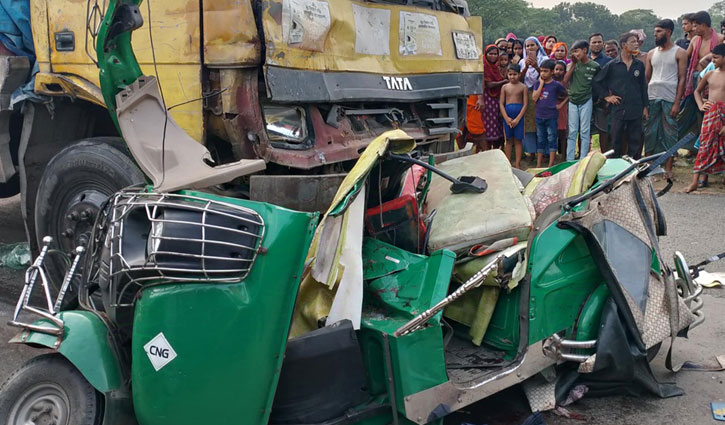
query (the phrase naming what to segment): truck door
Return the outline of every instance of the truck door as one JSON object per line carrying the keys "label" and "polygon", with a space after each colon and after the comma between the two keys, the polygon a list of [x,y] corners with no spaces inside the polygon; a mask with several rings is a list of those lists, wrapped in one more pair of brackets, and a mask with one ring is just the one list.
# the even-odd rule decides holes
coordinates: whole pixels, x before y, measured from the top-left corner
{"label": "truck door", "polygon": [[[200,3],[196,0],[154,0],[140,4],[140,8],[144,21],[144,27],[133,34],[133,47],[144,74],[155,75],[153,54],[149,28],[152,34],[159,81],[168,107],[174,107],[171,113],[180,126],[197,141],[204,141],[204,126],[202,94],[201,25]],[[34,2],[32,10],[33,32],[39,34],[36,39],[36,51],[50,51],[49,56],[39,55],[40,70],[65,77],[77,84],[87,85],[89,90],[97,90],[100,99],[99,71],[95,64],[95,41],[93,35],[107,4],[104,0],[46,0]],[[43,39],[42,34],[47,34],[47,41]],[[152,16],[149,20],[149,7]],[[92,29],[87,32],[88,25]]]}

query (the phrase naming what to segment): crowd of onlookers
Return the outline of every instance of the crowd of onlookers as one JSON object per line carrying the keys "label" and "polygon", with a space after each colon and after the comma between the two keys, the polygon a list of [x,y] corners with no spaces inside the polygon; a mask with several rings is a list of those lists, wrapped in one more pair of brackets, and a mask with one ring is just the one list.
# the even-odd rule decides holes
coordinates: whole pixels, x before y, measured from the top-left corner
{"label": "crowd of onlookers", "polygon": [[[725,80],[723,35],[712,28],[710,14],[703,11],[682,16],[680,20],[684,35],[680,40],[671,40],[676,23],[669,19],[660,20],[652,30],[656,47],[648,52],[640,50],[646,38],[645,30],[633,30],[607,41],[602,33],[594,33],[586,40],[575,40],[570,45],[553,35],[521,38],[511,33],[483,49],[484,75],[483,94],[469,97],[466,126],[459,142],[473,142],[479,150],[502,148],[515,167],[520,168],[523,154],[535,154],[537,167],[554,165],[558,154],[567,161],[589,154],[593,133],[603,153],[613,149],[613,158],[625,155],[636,158],[669,150],[690,133],[700,137],[688,147],[697,151],[693,180],[687,192],[707,184],[707,174],[725,173]],[[666,171],[671,178],[673,157],[666,163]]]}

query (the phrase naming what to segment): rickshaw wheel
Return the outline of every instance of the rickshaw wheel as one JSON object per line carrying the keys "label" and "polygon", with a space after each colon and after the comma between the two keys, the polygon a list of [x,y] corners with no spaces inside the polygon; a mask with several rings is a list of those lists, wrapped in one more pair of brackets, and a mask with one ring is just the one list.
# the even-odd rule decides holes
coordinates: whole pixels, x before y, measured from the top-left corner
{"label": "rickshaw wheel", "polygon": [[8,425],[100,425],[102,420],[102,398],[71,363],[59,354],[47,354],[32,359],[16,370],[0,388],[0,417],[7,418]]}

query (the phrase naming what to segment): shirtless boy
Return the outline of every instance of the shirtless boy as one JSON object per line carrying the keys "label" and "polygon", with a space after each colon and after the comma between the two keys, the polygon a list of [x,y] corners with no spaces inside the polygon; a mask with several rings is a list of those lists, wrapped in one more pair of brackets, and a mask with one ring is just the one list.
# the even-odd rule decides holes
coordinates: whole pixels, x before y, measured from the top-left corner
{"label": "shirtless boy", "polygon": [[502,87],[500,99],[500,111],[503,118],[503,124],[506,140],[504,151],[510,162],[511,160],[512,146],[515,146],[515,161],[513,164],[515,168],[519,168],[523,150],[522,141],[524,134],[524,116],[528,103],[528,91],[527,86],[520,82],[519,76],[521,71],[518,64],[513,63],[508,67],[507,77],[509,82]]}
{"label": "shirtless boy", "polygon": [[[698,179],[700,174],[721,174],[725,172],[725,44],[719,44],[712,49],[712,60],[716,70],[706,74],[700,81],[694,94],[699,109],[705,113],[702,124],[700,145],[694,166],[692,182],[685,192],[695,191],[698,187]],[[709,87],[708,100],[703,100],[702,95],[706,87]]]}

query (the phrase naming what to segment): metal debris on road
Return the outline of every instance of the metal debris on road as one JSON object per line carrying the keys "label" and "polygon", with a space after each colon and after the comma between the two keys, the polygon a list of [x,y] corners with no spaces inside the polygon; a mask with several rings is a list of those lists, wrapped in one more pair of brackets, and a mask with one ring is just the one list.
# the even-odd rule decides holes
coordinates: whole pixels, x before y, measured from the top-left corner
{"label": "metal debris on road", "polygon": [[17,242],[19,243],[5,244],[0,244],[0,267],[6,267],[17,270],[26,268],[30,263],[31,258],[29,246],[27,242]]}

